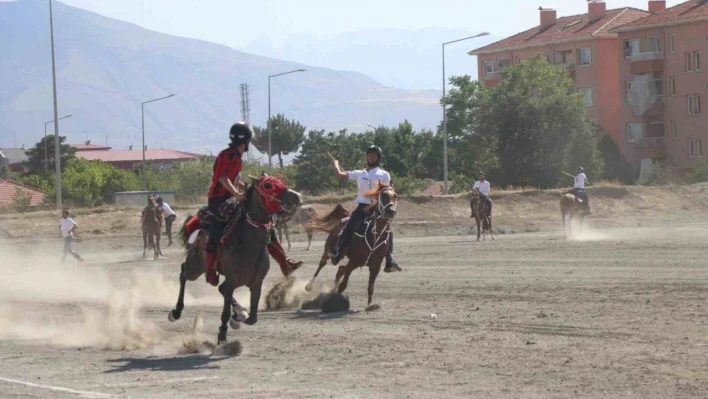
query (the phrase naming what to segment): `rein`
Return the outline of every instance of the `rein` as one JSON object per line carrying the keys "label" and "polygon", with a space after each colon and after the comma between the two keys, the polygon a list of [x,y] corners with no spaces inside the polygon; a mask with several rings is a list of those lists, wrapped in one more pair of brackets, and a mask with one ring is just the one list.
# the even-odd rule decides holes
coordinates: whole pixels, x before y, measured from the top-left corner
{"label": "rein", "polygon": [[[382,205],[381,196],[383,192],[388,190],[381,190],[378,195],[377,214],[375,213],[364,221],[365,224],[364,235],[355,233],[355,235],[364,239],[364,241],[369,249],[369,254],[365,262],[361,267],[368,266],[369,261],[374,252],[383,246],[388,244],[391,233],[390,220],[384,217],[384,211],[390,207],[393,207],[394,203],[390,202],[384,206]],[[376,222],[383,218],[386,222],[382,231],[378,234]],[[373,243],[370,242],[368,232],[370,231],[373,236]]]}

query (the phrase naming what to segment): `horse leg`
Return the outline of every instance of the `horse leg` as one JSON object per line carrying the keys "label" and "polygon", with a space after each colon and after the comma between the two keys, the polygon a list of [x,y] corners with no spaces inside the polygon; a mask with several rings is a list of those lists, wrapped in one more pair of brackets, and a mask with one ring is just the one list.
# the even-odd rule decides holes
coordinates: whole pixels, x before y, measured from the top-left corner
{"label": "horse leg", "polygon": [[[291,244],[289,238],[289,233],[287,223],[285,223],[283,227],[283,229],[285,232],[286,239],[288,244],[288,252],[291,248]],[[282,242],[282,236],[280,241]]]}
{"label": "horse leg", "polygon": [[493,233],[492,226],[492,219],[491,215],[489,215],[487,221],[488,221],[488,225],[489,231],[493,241],[495,240],[495,237]]}
{"label": "horse leg", "polygon": [[253,325],[257,323],[258,311],[259,303],[261,295],[262,286],[262,282],[263,278],[261,278],[256,281],[249,287],[250,291],[250,312],[249,317],[244,322],[249,325]]}
{"label": "horse leg", "polygon": [[[348,283],[349,278],[354,268],[350,267],[350,264],[347,264],[344,268],[342,279],[340,283],[338,285],[338,293],[342,293],[346,290]],[[338,273],[338,277],[340,275],[339,271]]]}
{"label": "horse leg", "polygon": [[311,250],[312,245],[313,231],[314,230],[307,230],[306,228],[306,232],[308,237],[308,246],[306,250],[308,251]]}
{"label": "horse leg", "polygon": [[564,239],[567,239],[567,233],[566,220],[566,216],[565,212],[561,211],[562,215],[563,231],[564,235]]}
{"label": "horse leg", "polygon": [[157,254],[159,257],[163,256],[160,245],[161,239],[161,228],[156,235],[156,250]]}
{"label": "horse leg", "polygon": [[380,271],[380,265],[377,267],[371,267],[369,268],[370,276],[369,274],[368,293],[368,305],[371,305],[374,292],[374,287],[375,281]]}
{"label": "horse leg", "polygon": [[231,312],[232,298],[234,290],[230,279],[226,279],[219,287],[219,291],[222,295],[224,299],[224,302],[221,319],[222,323],[219,329],[218,338],[217,344],[220,345],[226,343],[227,337],[228,325],[231,318]]}
{"label": "horse leg", "polygon": [[143,233],[143,240],[144,244],[143,259],[147,258],[146,257],[146,253],[148,244],[148,235],[147,231],[144,230]]}
{"label": "horse leg", "polygon": [[314,282],[315,282],[318,275],[322,269],[326,264],[329,258],[326,249],[320,260],[320,262],[316,271],[310,281],[306,284],[305,289],[307,292],[311,292],[313,287]]}
{"label": "horse leg", "polygon": [[481,223],[479,215],[476,215],[475,217],[477,228],[477,241],[479,241],[481,236]]}
{"label": "horse leg", "polygon": [[186,262],[183,262],[181,266],[180,281],[180,287],[178,299],[176,306],[168,315],[168,321],[173,322],[180,319],[182,311],[184,307],[184,297],[186,282],[187,280],[185,272],[186,266]]}

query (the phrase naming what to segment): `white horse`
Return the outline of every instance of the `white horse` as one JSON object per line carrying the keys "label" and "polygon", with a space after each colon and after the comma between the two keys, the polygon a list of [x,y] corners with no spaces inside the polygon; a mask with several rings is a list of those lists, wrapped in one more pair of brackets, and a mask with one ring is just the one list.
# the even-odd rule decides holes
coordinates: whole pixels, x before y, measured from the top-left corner
{"label": "white horse", "polygon": [[275,215],[276,227],[279,235],[279,239],[282,243],[282,232],[284,229],[288,245],[288,250],[290,250],[291,246],[289,238],[288,224],[295,226],[303,225],[308,237],[308,245],[307,250],[311,250],[312,241],[314,230],[308,226],[312,215],[316,212],[311,205],[303,205],[291,216],[288,217],[281,214]]}

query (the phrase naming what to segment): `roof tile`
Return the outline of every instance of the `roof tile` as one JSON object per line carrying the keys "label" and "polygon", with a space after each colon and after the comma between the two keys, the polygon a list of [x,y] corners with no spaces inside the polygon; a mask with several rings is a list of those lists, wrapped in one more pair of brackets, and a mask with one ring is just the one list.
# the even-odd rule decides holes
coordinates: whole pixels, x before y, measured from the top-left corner
{"label": "roof tile", "polygon": [[31,197],[30,206],[35,206],[43,203],[45,196],[43,192],[21,184],[12,181],[0,179],[0,207],[12,205],[13,203],[18,189]]}
{"label": "roof tile", "polygon": [[677,5],[625,24],[613,30],[619,32],[627,30],[632,30],[675,22],[690,22],[694,20],[701,20],[708,19],[708,2],[704,0],[691,0]]}

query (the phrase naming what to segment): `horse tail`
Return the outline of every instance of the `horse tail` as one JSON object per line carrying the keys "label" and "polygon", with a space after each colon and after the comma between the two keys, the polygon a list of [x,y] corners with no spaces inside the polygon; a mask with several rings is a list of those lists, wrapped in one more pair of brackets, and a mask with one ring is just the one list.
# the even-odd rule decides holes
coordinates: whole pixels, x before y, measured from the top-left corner
{"label": "horse tail", "polygon": [[339,203],[330,213],[324,216],[320,216],[313,208],[311,211],[311,220],[306,224],[306,228],[323,232],[330,233],[336,229],[340,224],[343,218],[349,217],[350,213]]}
{"label": "horse tail", "polygon": [[188,215],[178,233],[178,236],[182,246],[186,248],[188,245],[188,241],[190,236],[199,226],[199,222],[198,217],[191,215]]}

